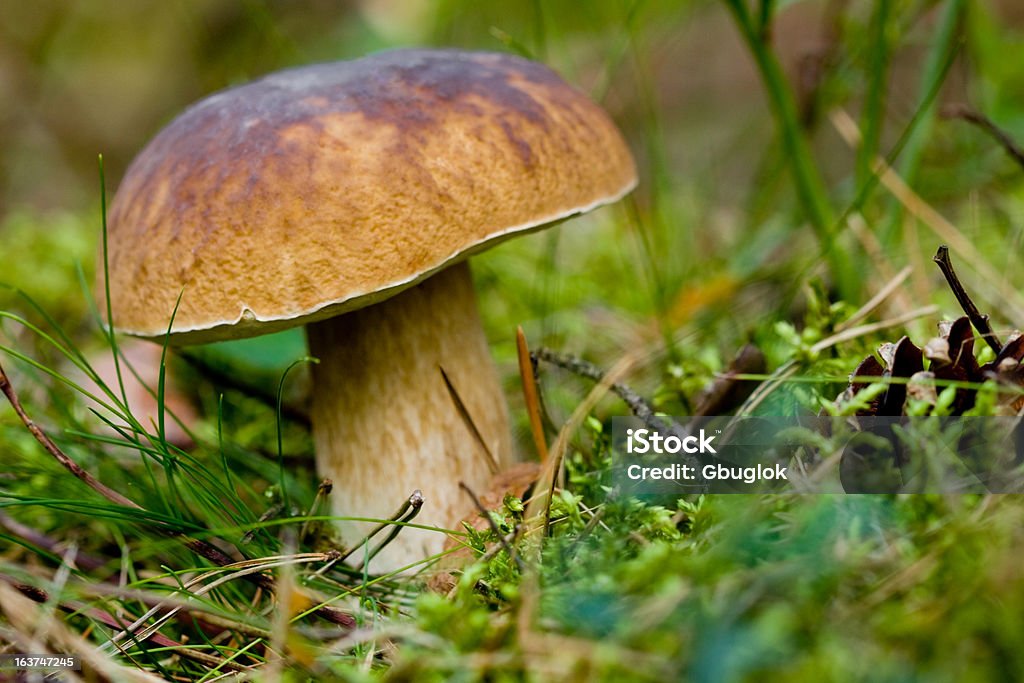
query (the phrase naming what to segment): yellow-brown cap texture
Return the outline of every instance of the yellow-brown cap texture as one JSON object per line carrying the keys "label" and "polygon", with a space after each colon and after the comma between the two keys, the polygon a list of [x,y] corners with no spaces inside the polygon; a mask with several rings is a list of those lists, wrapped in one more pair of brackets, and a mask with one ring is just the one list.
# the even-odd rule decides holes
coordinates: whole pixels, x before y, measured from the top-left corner
{"label": "yellow-brown cap texture", "polygon": [[117,329],[150,338],[165,334],[174,314],[171,343],[182,344],[250,336],[325,318],[375,303],[498,241],[618,199],[636,185],[636,170],[629,150],[607,114],[545,66],[512,55],[451,50],[397,50],[348,62],[328,63],[279,72],[211,96],[195,104],[161,131],[134,160],[117,192],[109,213],[108,256],[112,313]]}

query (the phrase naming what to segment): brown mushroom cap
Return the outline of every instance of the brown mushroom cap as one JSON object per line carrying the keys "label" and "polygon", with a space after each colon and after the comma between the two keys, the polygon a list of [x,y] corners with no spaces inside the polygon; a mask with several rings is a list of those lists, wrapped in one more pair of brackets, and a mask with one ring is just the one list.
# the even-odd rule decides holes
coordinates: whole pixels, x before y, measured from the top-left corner
{"label": "brown mushroom cap", "polygon": [[515,234],[531,230],[620,198],[637,184],[635,166],[623,139],[606,113],[547,67],[512,55],[445,50],[396,50],[352,61],[293,68],[211,96],[194,105],[159,133],[133,161],[116,195],[109,215],[109,274],[114,322],[121,331],[148,337],[163,336],[181,293],[170,342],[184,344],[255,335],[323,319],[386,299],[447,266]]}

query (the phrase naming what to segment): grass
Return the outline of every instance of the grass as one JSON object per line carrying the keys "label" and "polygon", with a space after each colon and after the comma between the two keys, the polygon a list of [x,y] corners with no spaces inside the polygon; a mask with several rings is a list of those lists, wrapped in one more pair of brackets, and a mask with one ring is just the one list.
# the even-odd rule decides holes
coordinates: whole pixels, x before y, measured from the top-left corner
{"label": "grass", "polygon": [[[9,212],[0,229],[13,287],[0,295],[0,360],[29,417],[53,441],[49,452],[5,403],[0,411],[0,652],[79,651],[87,668],[113,680],[383,680],[827,680],[908,681],[1013,680],[1024,670],[1020,648],[1024,585],[1018,567],[1024,506],[1016,495],[695,495],[643,501],[616,495],[610,418],[630,411],[608,388],[542,363],[539,387],[545,412],[520,398],[519,362],[512,332],[521,324],[532,344],[587,358],[629,384],[661,414],[687,415],[747,342],[761,350],[767,369],[740,375],[758,390],[730,410],[786,415],[801,409],[857,412],[906,376],[879,380],[845,403],[835,401],[858,362],[907,333],[918,345],[935,336],[935,322],[961,314],[930,259],[940,241],[950,242],[961,278],[1002,337],[1021,324],[1017,267],[1024,201],[1021,169],[984,133],[936,115],[944,101],[966,98],[1019,140],[1024,139],[1023,66],[1006,56],[1020,33],[985,3],[888,1],[853,3],[836,15],[820,71],[808,92],[786,56],[795,16],[804,32],[822,19],[807,2],[598,2],[588,14],[566,3],[516,2],[501,9],[448,0],[425,12],[421,42],[504,48],[550,60],[613,110],[639,157],[644,182],[631,200],[553,233],[512,242],[474,261],[483,314],[507,389],[521,452],[532,455],[538,435],[561,466],[549,501],[507,497],[486,525],[451,532],[453,551],[402,576],[374,576],[338,560],[341,548],[364,556],[376,540],[354,549],[334,536],[300,404],[308,361],[293,336],[198,351],[186,361],[164,351],[152,391],[159,409],[152,421],[128,408],[124,379],[140,375],[89,301],[91,234],[101,235],[94,206],[76,213]],[[327,52],[331,36],[358,35],[353,51],[386,46],[389,34],[362,14],[316,31],[253,4],[234,28],[241,55],[216,55],[204,75],[244,72],[261,30],[276,28],[262,60],[301,61]],[[704,32],[716,48],[697,65],[716,69],[715,55],[729,55],[756,75],[742,97],[727,82],[689,95],[672,75],[680,44]],[[169,442],[168,379],[184,378],[201,410],[188,447]],[[978,391],[978,414],[995,413],[1002,404],[994,383],[938,379],[935,400],[910,407],[935,414],[950,410],[958,390]],[[103,354],[117,359],[117,380],[103,382],[94,367]],[[59,465],[54,450],[76,463],[94,482]],[[975,344],[981,363],[994,355]]]}

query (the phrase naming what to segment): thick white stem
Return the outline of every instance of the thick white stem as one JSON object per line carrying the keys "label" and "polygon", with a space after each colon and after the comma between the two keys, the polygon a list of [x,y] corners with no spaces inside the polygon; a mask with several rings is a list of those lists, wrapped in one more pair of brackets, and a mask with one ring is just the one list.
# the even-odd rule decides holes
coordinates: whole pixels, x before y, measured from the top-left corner
{"label": "thick white stem", "polygon": [[[493,473],[492,463],[453,400],[441,372],[442,367],[499,467],[508,463],[511,447],[506,404],[482,329],[468,265],[463,263],[447,269],[416,286],[377,305],[307,326],[310,350],[321,362],[313,366],[314,396],[312,410],[318,473],[333,481],[332,506],[335,515],[386,519],[392,515],[416,488],[422,491],[425,502],[414,523],[452,528],[473,508],[458,482],[478,491],[485,489]],[[443,533],[407,528],[370,564],[373,571],[391,571],[440,552],[446,539]],[[355,543],[375,526],[374,522],[340,522],[345,543]],[[384,539],[385,530],[374,541]]]}

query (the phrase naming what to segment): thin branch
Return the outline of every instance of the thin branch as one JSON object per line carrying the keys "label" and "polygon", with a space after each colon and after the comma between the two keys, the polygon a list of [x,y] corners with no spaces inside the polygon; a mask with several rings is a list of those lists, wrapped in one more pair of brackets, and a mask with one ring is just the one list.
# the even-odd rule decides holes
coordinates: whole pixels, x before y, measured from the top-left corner
{"label": "thin branch", "polygon": [[1000,128],[990,119],[982,113],[972,109],[964,104],[953,104],[943,109],[942,114],[943,118],[951,118],[960,119],[978,127],[987,133],[999,143],[1007,154],[1019,165],[1024,169],[1024,152],[1007,132]]}
{"label": "thin branch", "polygon": [[139,505],[101,483],[69,457],[57,446],[39,426],[32,421],[25,411],[8,377],[0,364],[0,391],[4,394],[21,421],[34,437],[53,458],[76,477],[105,498],[119,505],[135,509],[142,509]]}
{"label": "thin branch", "polygon": [[998,356],[1003,346],[989,324],[989,317],[980,313],[970,296],[966,291],[953,268],[947,245],[941,245],[932,260],[938,265],[958,302],[972,324],[986,342]]}
{"label": "thin branch", "polygon": [[[566,354],[559,353],[544,347],[539,347],[529,355],[534,358],[551,364],[590,380],[600,382],[606,373],[603,369],[585,360]],[[645,399],[627,385],[617,382],[610,385],[610,389],[623,400],[635,415],[649,425],[660,430],[665,429],[665,425]]]}

